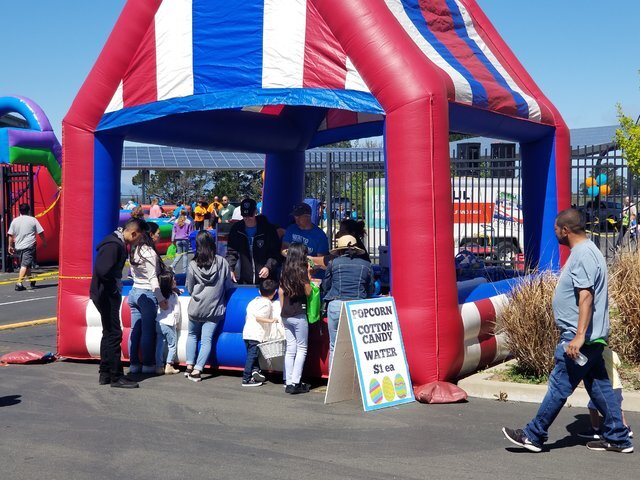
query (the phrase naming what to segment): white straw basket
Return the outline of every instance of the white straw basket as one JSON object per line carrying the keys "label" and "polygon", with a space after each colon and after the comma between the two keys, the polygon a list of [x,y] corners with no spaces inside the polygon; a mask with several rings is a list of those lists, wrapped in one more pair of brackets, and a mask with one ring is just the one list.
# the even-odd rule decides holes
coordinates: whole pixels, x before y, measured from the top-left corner
{"label": "white straw basket", "polygon": [[283,357],[285,353],[286,349],[286,342],[283,338],[278,340],[274,340],[261,343],[258,346],[260,351],[265,359],[269,359],[279,357]]}

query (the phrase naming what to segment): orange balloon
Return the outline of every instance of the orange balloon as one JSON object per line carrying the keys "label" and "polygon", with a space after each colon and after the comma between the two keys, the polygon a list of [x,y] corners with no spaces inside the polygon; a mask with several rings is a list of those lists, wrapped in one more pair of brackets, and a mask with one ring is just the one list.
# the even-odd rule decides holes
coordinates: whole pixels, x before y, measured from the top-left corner
{"label": "orange balloon", "polygon": [[600,195],[604,195],[603,196],[610,194],[611,190],[609,186],[607,185],[603,185],[599,187],[600,191]]}
{"label": "orange balloon", "polygon": [[593,177],[587,177],[585,181],[586,186],[588,187],[595,186],[596,184],[596,179]]}

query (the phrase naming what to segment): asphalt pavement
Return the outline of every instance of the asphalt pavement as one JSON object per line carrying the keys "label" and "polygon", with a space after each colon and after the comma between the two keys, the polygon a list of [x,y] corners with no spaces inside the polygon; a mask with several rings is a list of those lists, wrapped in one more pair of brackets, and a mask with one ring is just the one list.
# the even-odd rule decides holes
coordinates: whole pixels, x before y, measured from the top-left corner
{"label": "asphalt pavement", "polygon": [[57,267],[43,267],[33,271],[38,278],[35,287],[32,291],[15,291],[15,282],[17,278],[17,273],[0,273],[0,326],[27,321],[56,317],[58,284]]}
{"label": "asphalt pavement", "polygon": [[[60,361],[52,364],[0,367],[0,478],[13,479],[146,479],[201,478],[224,479],[450,479],[465,478],[493,480],[518,478],[579,479],[616,475],[621,478],[636,478],[640,469],[640,453],[628,455],[589,451],[575,434],[589,426],[586,408],[564,408],[550,431],[550,441],[543,453],[533,454],[517,448],[502,437],[501,426],[520,427],[536,413],[536,404],[471,399],[468,403],[449,405],[424,405],[416,403],[365,413],[358,400],[324,406],[324,384],[315,384],[310,394],[294,396],[284,394],[282,384],[270,383],[258,388],[242,388],[239,372],[209,372],[198,385],[181,376],[139,377],[142,388],[128,391],[97,385],[97,363]],[[41,281],[35,292],[14,292],[5,275],[0,280],[0,326],[27,320],[55,317],[56,278]],[[56,325],[41,325],[0,331],[0,355],[19,349],[55,351]],[[640,414],[626,413],[631,426],[640,431]]]}
{"label": "asphalt pavement", "polygon": [[[587,411],[583,408],[565,408],[551,429],[549,446],[543,453],[533,454],[514,447],[502,437],[500,426],[519,427],[535,413],[538,405],[475,399],[463,404],[445,405],[412,404],[365,413],[359,401],[351,401],[325,406],[323,386],[317,384],[309,394],[296,396],[285,395],[281,384],[269,383],[259,388],[242,388],[239,372],[209,373],[199,385],[181,376],[141,377],[141,389],[123,390],[97,384],[97,364],[61,361],[52,364],[0,367],[0,471],[5,479],[146,479],[201,478],[224,479],[448,479],[467,478],[488,480],[520,478],[581,479],[615,475],[620,478],[637,478],[640,465],[640,453],[628,455],[589,451],[574,434],[587,426]],[[46,350],[55,349],[55,324],[0,331],[0,353],[23,348]],[[629,413],[629,422],[640,429],[640,414]]]}

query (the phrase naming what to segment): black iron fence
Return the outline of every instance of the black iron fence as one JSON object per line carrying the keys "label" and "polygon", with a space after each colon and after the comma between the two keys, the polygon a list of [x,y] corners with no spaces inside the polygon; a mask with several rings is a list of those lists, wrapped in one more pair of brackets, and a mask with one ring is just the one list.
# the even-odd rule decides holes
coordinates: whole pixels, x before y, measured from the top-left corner
{"label": "black iron fence", "polygon": [[[464,148],[451,153],[451,176],[454,211],[454,237],[456,253],[463,250],[470,252],[488,264],[522,268],[524,264],[522,254],[524,252],[520,200],[520,159],[515,154],[515,144],[497,144],[501,147],[482,152],[477,148],[472,150]],[[380,246],[383,252],[387,244],[386,197],[384,154],[382,149],[317,149],[307,153],[305,180],[305,197],[319,201],[319,224],[327,233],[332,243],[341,220],[350,218],[363,221],[367,232],[365,242],[374,261],[380,261]]]}
{"label": "black iron fence", "polygon": [[637,207],[640,200],[640,178],[628,169],[622,152],[613,144],[604,145],[581,147],[574,149],[572,153],[571,178],[572,205],[582,211],[586,219],[588,232],[591,238],[598,246],[609,262],[617,253],[625,249],[637,249]]}
{"label": "black iron fence", "polygon": [[31,208],[31,212],[34,212],[34,185],[33,180],[34,178],[33,167],[29,165],[23,165],[13,164],[0,166],[0,192],[2,193],[0,203],[1,210],[0,219],[0,230],[2,233],[0,236],[0,267],[2,272],[10,272],[14,270],[13,259],[8,252],[8,240],[7,231],[12,220],[19,215],[19,205],[23,203],[29,204]]}

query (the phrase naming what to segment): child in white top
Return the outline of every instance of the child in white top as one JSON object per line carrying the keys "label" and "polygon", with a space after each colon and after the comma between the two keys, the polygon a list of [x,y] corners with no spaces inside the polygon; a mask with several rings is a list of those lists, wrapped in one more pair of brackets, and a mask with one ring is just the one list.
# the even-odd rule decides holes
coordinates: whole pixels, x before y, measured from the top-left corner
{"label": "child in white top", "polygon": [[255,298],[248,304],[246,312],[245,324],[243,330],[243,338],[247,351],[247,355],[242,382],[242,386],[250,387],[262,385],[266,378],[260,371],[258,357],[258,345],[265,340],[266,328],[277,321],[272,318],[272,300],[278,288],[277,282],[270,279],[264,279],[259,287],[260,296]]}
{"label": "child in white top", "polygon": [[[160,290],[168,302],[168,308],[165,310],[159,309],[156,318],[156,365],[158,374],[175,374],[180,372],[174,366],[177,361],[177,327],[181,322],[181,309],[178,296],[176,293],[177,287],[174,273],[170,270],[162,273],[158,277]],[[168,353],[165,362],[165,348],[168,347]]]}

